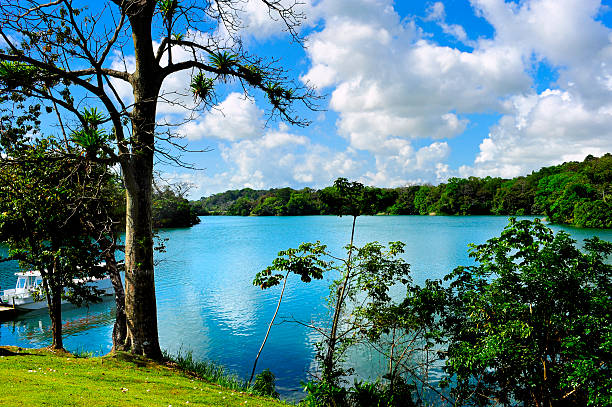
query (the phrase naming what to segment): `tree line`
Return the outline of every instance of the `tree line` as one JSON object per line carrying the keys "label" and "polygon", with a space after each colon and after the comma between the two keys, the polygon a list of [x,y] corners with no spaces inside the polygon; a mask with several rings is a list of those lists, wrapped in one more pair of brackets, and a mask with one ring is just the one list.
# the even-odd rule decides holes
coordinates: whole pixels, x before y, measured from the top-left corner
{"label": "tree line", "polygon": [[190,205],[189,200],[185,197],[186,189],[183,183],[175,185],[166,185],[162,187],[155,186],[152,198],[152,223],[154,228],[173,228],[190,227],[200,222],[200,220],[194,208]]}
{"label": "tree line", "polygon": [[[528,175],[507,179],[495,177],[452,178],[438,185],[415,185],[397,188],[365,187],[367,205],[363,214],[418,215],[544,215],[552,222],[585,227],[612,228],[612,155],[608,153],[599,158],[589,155],[581,162],[568,162],[555,166],[545,167]],[[334,193],[334,186],[317,190],[307,188],[296,190],[289,188],[276,188],[268,190],[255,190],[248,188],[223,192],[190,203],[198,215],[264,216],[325,215],[334,213],[327,203],[329,196]]]}

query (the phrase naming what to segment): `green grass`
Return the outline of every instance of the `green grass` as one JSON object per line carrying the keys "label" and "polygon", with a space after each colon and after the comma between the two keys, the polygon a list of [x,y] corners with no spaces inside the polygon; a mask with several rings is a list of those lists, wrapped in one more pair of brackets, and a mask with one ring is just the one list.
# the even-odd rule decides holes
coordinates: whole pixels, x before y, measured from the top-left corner
{"label": "green grass", "polygon": [[54,353],[44,349],[28,349],[13,347],[0,347],[0,406],[161,406],[165,407],[172,406],[282,406],[286,404],[267,398],[259,397],[204,381],[179,369],[175,362],[164,365],[125,353],[118,353],[112,356],[89,358],[76,357],[68,353]]}
{"label": "green grass", "polygon": [[209,382],[218,384],[225,388],[236,391],[243,392],[250,392],[246,381],[226,371],[224,367],[208,361],[198,361],[193,359],[191,352],[180,352],[176,355],[164,354],[166,358],[176,365],[176,367],[182,371],[190,373]]}

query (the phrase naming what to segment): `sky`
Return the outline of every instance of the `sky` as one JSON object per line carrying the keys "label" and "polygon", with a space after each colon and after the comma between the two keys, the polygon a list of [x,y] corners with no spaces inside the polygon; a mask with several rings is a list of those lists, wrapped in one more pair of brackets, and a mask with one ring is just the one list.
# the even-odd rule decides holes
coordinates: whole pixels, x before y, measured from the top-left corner
{"label": "sky", "polygon": [[[191,149],[208,151],[187,154],[182,158],[200,170],[192,170],[159,162],[156,168],[161,179],[192,183],[190,198],[194,199],[231,189],[286,187],[326,187],[340,176],[378,187],[395,187],[426,183],[437,184],[451,177],[485,176],[514,177],[548,166],[612,152],[612,0],[445,0],[441,1],[385,0],[300,0],[299,9],[307,17],[299,30],[305,46],[293,43],[280,22],[270,18],[260,0],[244,0],[241,36],[249,53],[273,57],[299,82],[313,86],[321,97],[318,111],[299,110],[301,117],[312,122],[306,129],[268,119],[269,107],[263,97],[243,98],[239,84],[230,82],[217,89],[217,107],[197,114],[161,102],[158,111],[158,122],[183,123],[174,129]],[[184,95],[187,104],[192,98],[186,92],[190,81],[188,72],[168,77],[163,92]],[[116,55],[113,63],[118,68],[133,65],[133,58]],[[117,84],[122,97],[130,100],[130,88]]]}
{"label": "sky", "polygon": [[231,89],[220,99],[219,110],[213,110],[183,126],[191,148],[208,148],[212,151],[187,157],[204,172],[164,168],[165,177],[182,179],[195,184],[190,196],[197,198],[230,189],[249,187],[257,189],[289,186],[294,188],[327,186],[340,176],[381,187],[443,182],[451,177],[484,176],[512,177],[527,174],[542,167],[612,152],[612,10],[609,3],[592,0],[527,0],[516,2],[497,0],[396,1],[384,0],[304,0],[303,10],[308,17],[300,32],[305,38],[304,48],[291,44],[281,25],[271,20],[254,0],[245,7],[243,37],[251,52],[279,56],[281,64],[326,97],[320,103],[323,112],[302,112],[313,123],[307,128],[291,127],[279,122],[266,122],[266,103],[247,100]]}

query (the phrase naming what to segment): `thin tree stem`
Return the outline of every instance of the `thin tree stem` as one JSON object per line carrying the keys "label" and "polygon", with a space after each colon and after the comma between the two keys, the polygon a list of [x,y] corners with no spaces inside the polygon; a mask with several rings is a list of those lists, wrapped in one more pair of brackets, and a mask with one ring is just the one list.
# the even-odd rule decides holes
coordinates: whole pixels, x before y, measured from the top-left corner
{"label": "thin tree stem", "polygon": [[58,108],[56,101],[52,99],[54,110],[56,113],[60,127],[62,132],[65,145],[66,149],[66,151],[70,152],[70,147],[68,141],[67,136],[63,122],[59,111]]}
{"label": "thin tree stem", "polygon": [[332,329],[330,334],[328,350],[324,363],[324,373],[323,371],[324,380],[329,380],[332,372],[333,362],[333,355],[335,351],[335,347],[337,338],[337,329],[338,325],[347,285],[351,276],[353,244],[356,220],[357,216],[353,216],[352,228],[347,265],[347,269],[337,300],[332,323]]}
{"label": "thin tree stem", "polygon": [[286,285],[287,280],[289,275],[289,271],[285,276],[282,288],[277,305],[275,312],[270,322],[266,333],[264,339],[256,356],[251,374],[248,382],[247,387],[250,387],[255,371],[258,359],[264,347],[267,340],[275,319],[278,313],[284,293]]}

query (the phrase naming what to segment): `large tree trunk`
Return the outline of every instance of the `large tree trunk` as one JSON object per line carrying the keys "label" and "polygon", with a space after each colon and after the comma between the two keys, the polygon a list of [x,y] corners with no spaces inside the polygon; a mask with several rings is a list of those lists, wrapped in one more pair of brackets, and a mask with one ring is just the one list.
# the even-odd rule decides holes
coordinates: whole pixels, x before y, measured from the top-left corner
{"label": "large tree trunk", "polygon": [[152,199],[151,192],[152,162],[148,163],[144,160],[138,160],[142,164],[131,166],[134,173],[133,182],[126,182],[126,238],[125,275],[125,309],[127,320],[127,335],[125,344],[128,351],[154,358],[162,357],[158,340],[156,303],[154,277],[153,250],[153,239],[151,223],[151,205]]}
{"label": "large tree trunk", "polygon": [[127,320],[127,333],[125,346],[130,352],[157,359],[162,357],[158,338],[153,255],[152,210],[152,189],[156,110],[156,106],[161,82],[159,68],[153,53],[151,33],[151,23],[155,2],[150,2],[134,10],[135,14],[130,16],[135,55],[136,68],[130,79],[134,96],[134,106],[131,114],[132,128],[130,157],[122,157],[122,166],[126,190],[125,285],[125,308]]}

